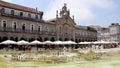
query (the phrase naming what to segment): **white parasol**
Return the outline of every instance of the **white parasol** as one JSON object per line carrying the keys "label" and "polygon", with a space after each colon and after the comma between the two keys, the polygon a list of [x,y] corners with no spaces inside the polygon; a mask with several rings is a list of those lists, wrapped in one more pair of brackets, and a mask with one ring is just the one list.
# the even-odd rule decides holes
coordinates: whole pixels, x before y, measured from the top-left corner
{"label": "white parasol", "polygon": [[70,40],[68,41],[64,41],[64,44],[78,44],[75,42]]}
{"label": "white parasol", "polygon": [[64,44],[62,43],[64,42],[57,40],[59,41],[54,41],[53,44],[60,45]]}
{"label": "white parasol", "polygon": [[53,44],[53,42],[51,41],[44,41],[43,44]]}
{"label": "white parasol", "polygon": [[43,43],[37,40],[34,41],[30,42],[30,44],[34,45],[41,44]]}
{"label": "white parasol", "polygon": [[1,44],[7,44],[5,45],[10,44],[16,44],[16,42],[11,40],[7,40],[0,43]]}
{"label": "white parasol", "polygon": [[20,40],[22,41],[18,41],[17,44],[20,45],[29,45],[30,43],[24,40]]}
{"label": "white parasol", "polygon": [[87,41],[78,43],[79,44],[92,44],[92,42],[85,42]]}

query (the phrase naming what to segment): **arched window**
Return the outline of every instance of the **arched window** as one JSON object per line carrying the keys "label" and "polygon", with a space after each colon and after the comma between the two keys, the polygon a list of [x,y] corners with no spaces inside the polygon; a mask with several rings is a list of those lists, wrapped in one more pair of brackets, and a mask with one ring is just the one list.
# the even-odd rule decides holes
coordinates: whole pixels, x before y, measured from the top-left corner
{"label": "arched window", "polygon": [[6,20],[2,20],[2,29],[5,30],[6,30],[7,26],[7,21]]}
{"label": "arched window", "polygon": [[13,31],[17,30],[16,29],[16,24],[15,20],[12,24]]}
{"label": "arched window", "polygon": [[25,31],[25,24],[23,24],[22,27],[22,31]]}

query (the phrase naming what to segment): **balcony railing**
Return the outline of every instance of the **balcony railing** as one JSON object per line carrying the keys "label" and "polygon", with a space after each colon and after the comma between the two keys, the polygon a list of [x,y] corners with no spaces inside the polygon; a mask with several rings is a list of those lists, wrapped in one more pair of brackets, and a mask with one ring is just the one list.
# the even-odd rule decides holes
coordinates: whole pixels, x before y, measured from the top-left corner
{"label": "balcony railing", "polygon": [[44,31],[33,30],[33,31],[29,29],[27,29],[23,30],[19,28],[15,29],[14,29],[10,27],[4,28],[0,27],[0,31],[2,32],[6,32],[17,33],[26,33],[33,34],[46,35],[56,35],[56,32],[52,32],[48,31],[50,32],[46,31],[48,32]]}
{"label": "balcony railing", "polygon": [[75,37],[78,38],[97,38],[94,36],[86,35],[82,35],[76,34]]}
{"label": "balcony railing", "polygon": [[2,16],[10,17],[20,19],[22,19],[34,21],[43,21],[41,19],[31,18],[23,16],[10,14],[6,13],[1,13]]}

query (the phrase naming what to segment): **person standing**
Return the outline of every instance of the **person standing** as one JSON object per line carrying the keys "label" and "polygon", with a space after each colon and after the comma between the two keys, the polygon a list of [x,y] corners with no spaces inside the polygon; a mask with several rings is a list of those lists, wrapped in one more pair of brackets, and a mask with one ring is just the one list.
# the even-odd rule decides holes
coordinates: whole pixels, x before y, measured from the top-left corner
{"label": "person standing", "polygon": [[31,50],[31,46],[28,46],[28,51],[30,54]]}

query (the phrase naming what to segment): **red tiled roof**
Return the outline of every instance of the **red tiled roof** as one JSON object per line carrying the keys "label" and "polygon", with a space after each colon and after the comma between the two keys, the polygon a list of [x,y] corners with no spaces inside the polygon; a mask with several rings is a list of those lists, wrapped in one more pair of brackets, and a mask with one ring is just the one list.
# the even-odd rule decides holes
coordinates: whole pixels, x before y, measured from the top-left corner
{"label": "red tiled roof", "polygon": [[49,22],[54,22],[58,19],[54,18],[52,19],[46,20]]}
{"label": "red tiled roof", "polygon": [[36,9],[30,8],[23,6],[19,5],[6,2],[2,1],[0,1],[0,6],[2,6],[14,9],[25,11],[38,14],[39,13]]}
{"label": "red tiled roof", "polygon": [[110,23],[112,24],[108,27],[116,26],[120,26],[120,24],[118,23]]}

